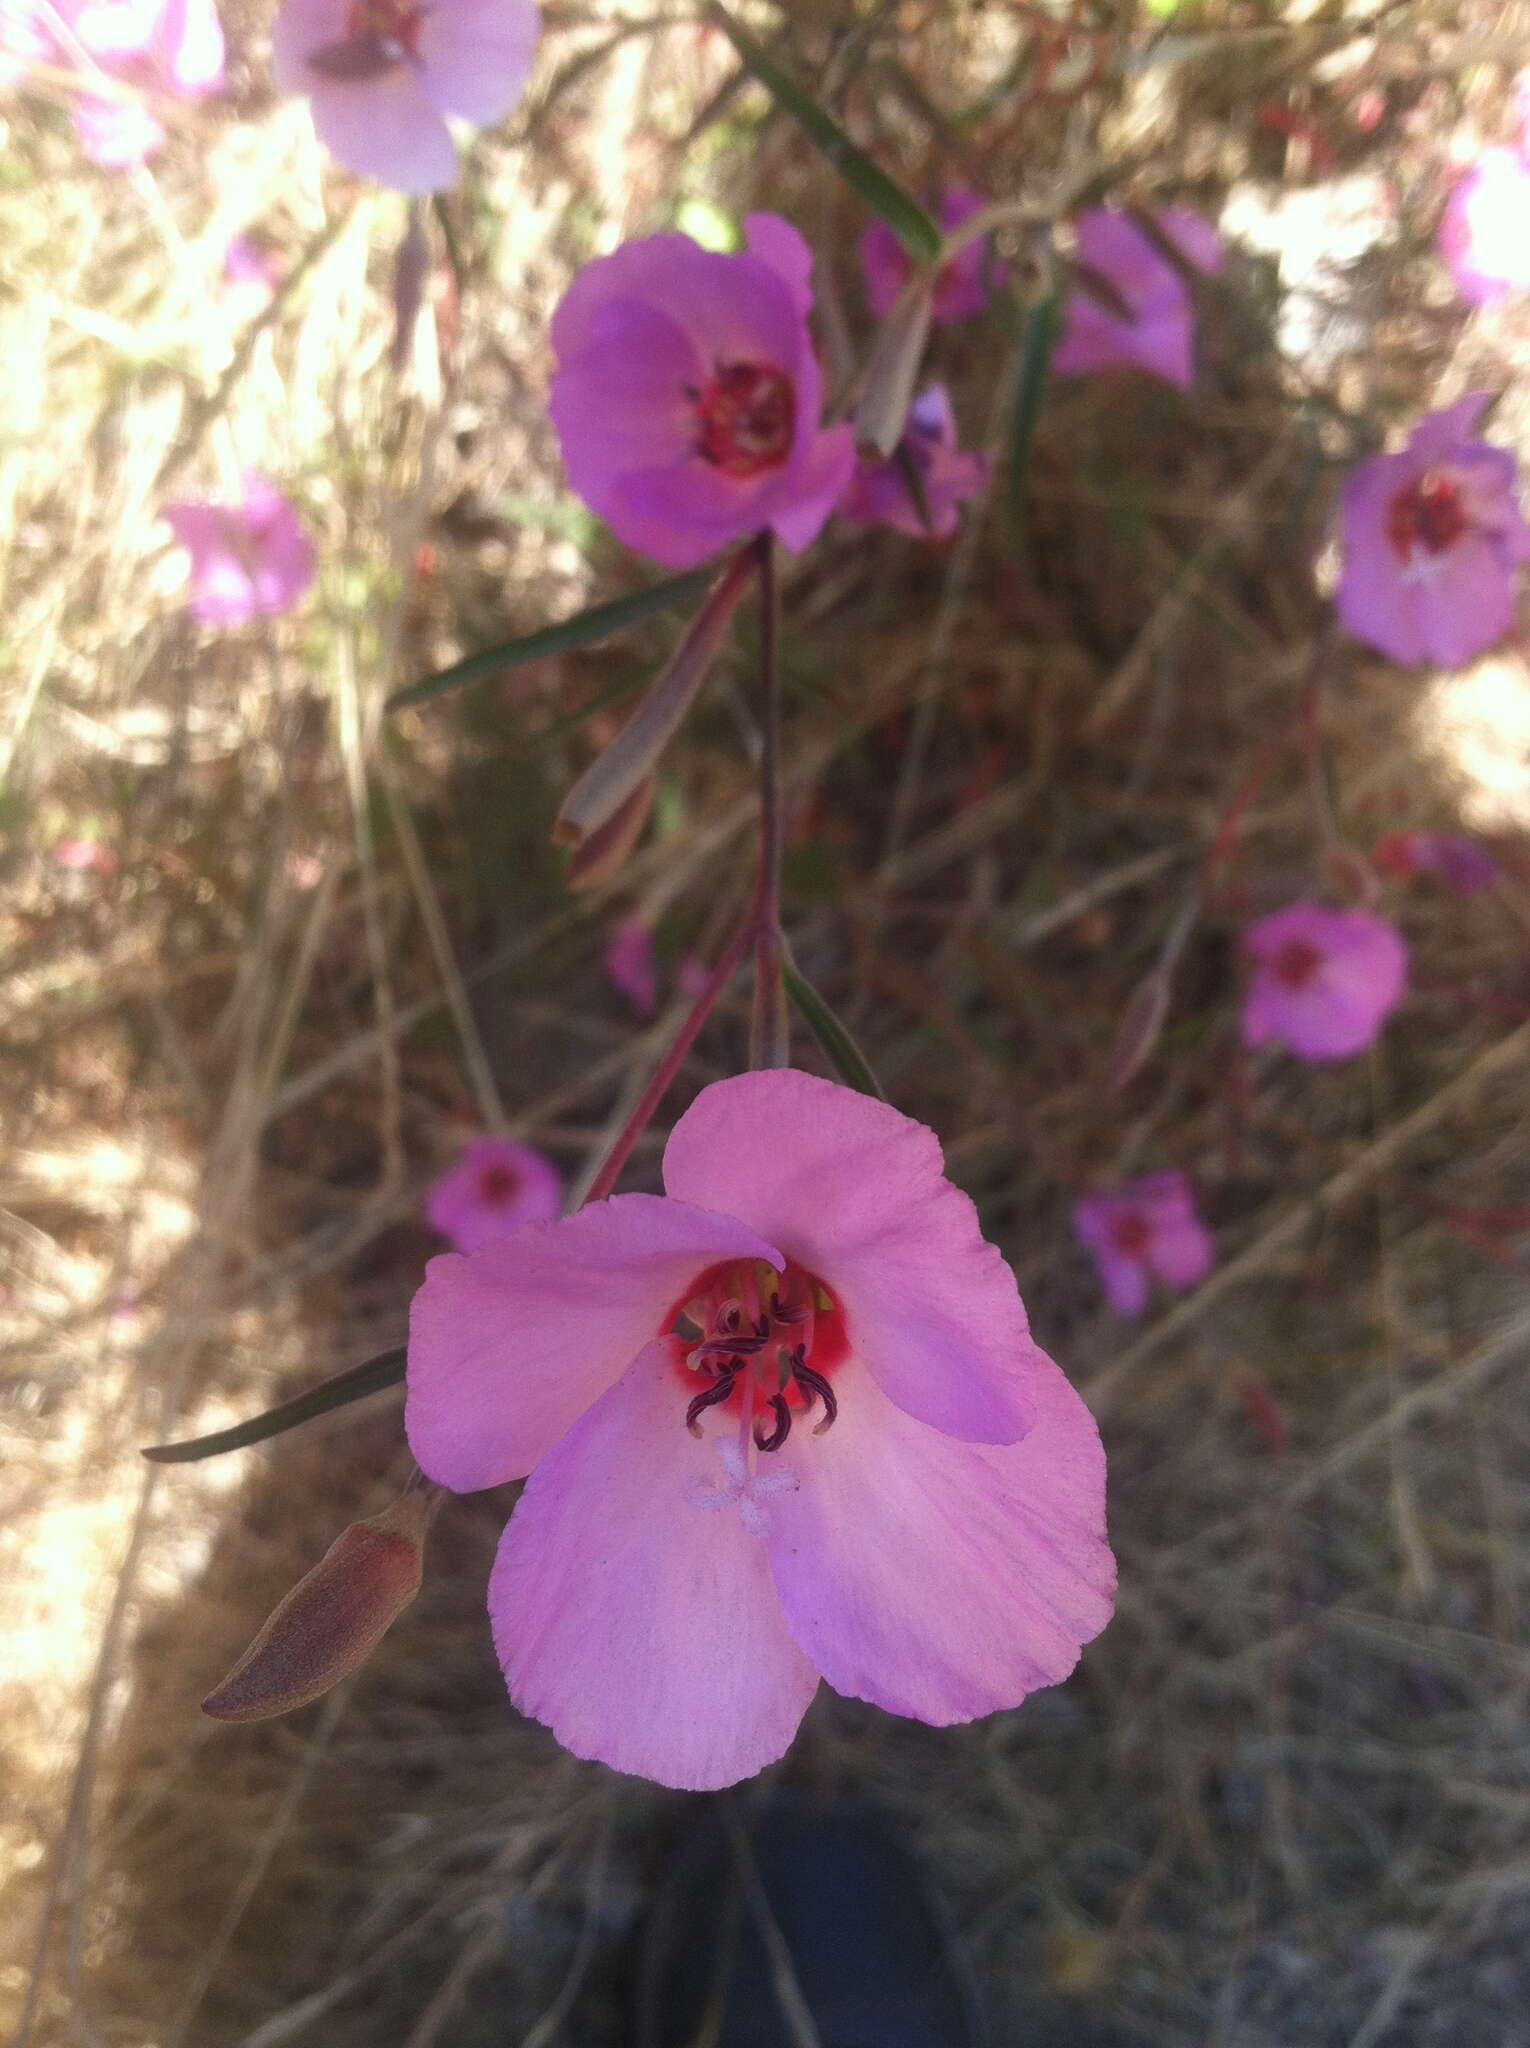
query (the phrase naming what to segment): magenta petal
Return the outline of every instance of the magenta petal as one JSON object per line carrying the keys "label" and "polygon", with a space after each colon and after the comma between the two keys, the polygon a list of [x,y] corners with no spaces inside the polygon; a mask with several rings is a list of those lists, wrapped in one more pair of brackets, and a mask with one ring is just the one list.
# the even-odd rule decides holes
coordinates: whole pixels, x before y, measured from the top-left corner
{"label": "magenta petal", "polygon": [[798,1489],[773,1501],[766,1539],[776,1584],[792,1634],[835,1690],[940,1726],[1017,1705],[1030,1691],[1062,1680],[1111,1615],[1115,1570],[1104,1532],[1104,1456],[1093,1419],[1054,1365],[1039,1352],[1032,1361],[1037,1421],[1023,1444],[997,1448],[956,1442],[918,1423],[890,1402],[859,1363],[847,1362],[836,1377],[840,1418],[820,1439],[792,1437],[777,1457],[797,1475]]}
{"label": "magenta petal", "polygon": [[791,504],[772,515],[770,524],[784,545],[792,551],[800,551],[816,538],[856,467],[852,428],[842,424],[822,430],[816,436],[807,458],[793,478]]}
{"label": "magenta petal", "polygon": [[1486,535],[1475,533],[1465,536],[1433,565],[1436,573],[1414,585],[1414,597],[1428,659],[1443,668],[1463,667],[1502,639],[1514,623],[1516,587],[1514,574],[1493,541]]}
{"label": "magenta petal", "polygon": [[[738,1257],[780,1262],[772,1248],[741,1223],[646,1194],[628,1194],[589,1206],[565,1219],[530,1225],[467,1256],[446,1254],[431,1261],[411,1308],[405,1424],[411,1448],[427,1476],[458,1492],[472,1491],[526,1475],[662,1328],[665,1316],[701,1271],[720,1260]],[[682,1389],[676,1388],[677,1414],[683,1415]]]}
{"label": "magenta petal", "polygon": [[843,1308],[851,1347],[890,1398],[910,1415],[955,1437],[990,1443],[1013,1443],[1029,1426],[1031,1382],[1046,1361],[1032,1341],[1012,1273],[997,1250],[984,1241],[972,1201],[944,1178],[942,1150],[933,1132],[883,1103],[845,1087],[789,1069],[744,1074],[705,1088],[672,1131],[664,1156],[664,1185],[673,1198],[739,1217],[820,1278]]}
{"label": "magenta petal", "polygon": [[[536,1467],[502,1540],[488,1594],[495,1641],[512,1699],[521,1711],[545,1723],[571,1753],[684,1790],[715,1790],[752,1774],[784,1753],[817,1687],[817,1673],[789,1632],[774,1590],[766,1546],[728,1495],[738,1484],[722,1461],[722,1447],[737,1451],[733,1434],[696,1441],[683,1426],[683,1393],[663,1345],[645,1350]],[[755,1529],[787,1502],[783,1496],[750,1504]]]}
{"label": "magenta petal", "polygon": [[744,216],[746,245],[750,253],[769,265],[787,286],[797,312],[805,318],[812,309],[813,299],[812,281],[813,259],[812,251],[799,231],[782,217],[769,212],[756,212]]}
{"label": "magenta petal", "polygon": [[1112,1309],[1122,1317],[1135,1317],[1141,1314],[1146,1306],[1148,1291],[1147,1268],[1141,1259],[1132,1258],[1103,1245],[1096,1248],[1094,1254],[1099,1280]]}
{"label": "magenta petal", "polygon": [[1151,1254],[1152,1263],[1161,1278],[1172,1287],[1183,1289],[1197,1284],[1210,1269],[1214,1261],[1214,1248],[1208,1233],[1195,1217],[1185,1217],[1164,1225],[1155,1233]]}

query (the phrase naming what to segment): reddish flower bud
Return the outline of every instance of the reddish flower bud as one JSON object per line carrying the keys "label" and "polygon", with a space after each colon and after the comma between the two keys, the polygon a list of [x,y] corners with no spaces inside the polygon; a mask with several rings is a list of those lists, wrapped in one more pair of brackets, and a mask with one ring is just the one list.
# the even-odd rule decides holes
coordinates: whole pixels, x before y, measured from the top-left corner
{"label": "reddish flower bud", "polygon": [[413,1601],[421,1586],[424,1539],[436,1495],[433,1488],[416,1486],[376,1517],[346,1527],[316,1566],[285,1596],[226,1678],[202,1701],[203,1712],[222,1721],[256,1720],[286,1713],[319,1697],[363,1663],[401,1612]]}

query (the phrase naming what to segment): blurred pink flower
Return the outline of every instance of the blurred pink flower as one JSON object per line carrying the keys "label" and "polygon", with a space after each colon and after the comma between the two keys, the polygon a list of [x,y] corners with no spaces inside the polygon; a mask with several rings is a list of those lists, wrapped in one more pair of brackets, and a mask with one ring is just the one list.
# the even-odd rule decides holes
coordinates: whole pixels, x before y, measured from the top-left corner
{"label": "blurred pink flower", "polygon": [[616,927],[605,949],[602,962],[608,978],[619,993],[626,997],[640,1016],[649,1016],[657,1005],[658,987],[653,928],[640,919],[631,917]]}
{"label": "blurred pink flower", "polygon": [[1516,150],[1502,147],[1485,149],[1452,189],[1438,230],[1437,248],[1463,298],[1479,307],[1530,285],[1530,235],[1526,231],[1530,205],[1530,169]]}
{"label": "blurred pink flower", "polygon": [[1103,1528],[1104,1456],[1089,1412],[1032,1338],[1008,1266],[982,1237],[973,1204],[946,1180],[934,1134],[880,1102],[801,1072],[753,1072],[706,1087],[672,1131],[664,1157],[665,1196],[619,1195],[461,1258],[434,1259],[411,1313],[406,1430],[426,1474],[460,1492],[531,1474],[500,1546],[488,1597],[495,1638],[513,1701],[577,1754],[684,1789],[721,1788],[783,1754],[819,1682],[936,1726],[976,1719],[1064,1678],[1111,1613],[1114,1571]]}
{"label": "blurred pink flower", "polygon": [[1369,1046],[1404,993],[1408,969],[1407,950],[1393,925],[1362,910],[1338,910],[1310,903],[1295,903],[1256,921],[1243,935],[1243,950],[1253,960],[1253,976],[1244,1001],[1241,1020],[1243,1043],[1253,1049],[1272,1041],[1282,1042],[1297,1058],[1316,1063],[1347,1059]]}
{"label": "blurred pink flower", "polygon": [[1447,669],[1461,666],[1500,640],[1514,622],[1517,566],[1530,558],[1530,534],[1515,497],[1515,457],[1470,436],[1490,398],[1475,392],[1419,422],[1401,453],[1371,457],[1352,469],[1343,488],[1341,522],[1345,556],[1335,596],[1338,619],[1350,634],[1403,664],[1430,661]]}
{"label": "blurred pink flower", "polygon": [[[857,525],[885,524],[916,538],[946,540],[956,533],[960,503],[979,494],[986,484],[990,467],[986,455],[959,451],[954,416],[945,387],[933,383],[912,403],[897,457],[884,461],[860,460],[838,508],[842,517]],[[920,480],[930,523],[925,527],[911,492],[903,464],[911,465]]]}
{"label": "blurred pink flower", "polygon": [[563,1178],[552,1162],[532,1147],[506,1139],[485,1136],[469,1142],[454,1168],[429,1188],[424,1208],[430,1224],[460,1253],[467,1253],[529,1225],[557,1217],[563,1203]]}
{"label": "blurred pink flower", "polygon": [[819,427],[823,385],[809,332],[811,253],[795,229],[777,216],[757,213],[746,218],[747,252],[719,255],[674,232],[627,243],[581,270],[554,315],[551,333],[558,364],[548,401],[572,487],[627,545],[673,568],[691,567],[733,540],[770,528],[792,550],[815,539],[848,477],[854,457],[849,426]]}
{"label": "blurred pink flower", "polygon": [[278,254],[245,234],[231,238],[225,253],[223,267],[224,284],[232,291],[248,293],[268,302],[284,277],[284,265]]}
{"label": "blurred pink flower", "polygon": [[1502,877],[1499,863],[1480,841],[1468,835],[1405,829],[1385,836],[1372,849],[1371,860],[1379,870],[1404,880],[1421,873],[1433,873],[1463,896],[1491,890]]}
{"label": "blurred pink flower", "polygon": [[65,838],[57,841],[52,850],[54,863],[69,872],[108,875],[115,871],[118,859],[112,848],[95,838]]}
{"label": "blurred pink flower", "polygon": [[[983,312],[995,285],[1003,279],[1003,269],[993,260],[991,238],[983,238],[968,245],[940,269],[931,300],[931,319],[937,324],[950,324]],[[866,228],[859,242],[859,259],[871,309],[878,319],[885,318],[911,274],[911,259],[890,228],[879,219]],[[946,186],[937,209],[940,226],[948,234],[982,211],[986,201],[963,183]]]}
{"label": "blurred pink flower", "polygon": [[1092,1251],[1102,1287],[1112,1307],[1122,1316],[1137,1316],[1146,1305],[1150,1277],[1155,1274],[1170,1287],[1186,1290],[1203,1278],[1215,1259],[1212,1240],[1196,1214],[1191,1184],[1183,1172],[1166,1171],[1137,1178],[1114,1189],[1083,1198],[1074,1207],[1074,1226],[1080,1241]]}
{"label": "blurred pink flower", "polygon": [[8,0],[0,14],[0,46],[21,58],[51,62],[88,77],[91,68],[132,91],[121,99],[84,93],[75,102],[73,118],[87,156],[103,168],[129,168],[151,156],[164,140],[164,130],[154,111],[155,99],[197,100],[221,88],[224,80],[224,40],[215,0],[54,0],[47,6],[35,0]]}
{"label": "blurred pink flower", "polygon": [[309,96],[316,132],[336,159],[354,173],[408,194],[449,190],[458,180],[457,154],[446,116],[490,128],[519,101],[532,65],[540,23],[536,0],[286,0],[273,29],[271,70],[280,90]]}
{"label": "blurred pink flower", "polygon": [[[1134,319],[1121,319],[1076,284],[1066,302],[1063,331],[1052,356],[1052,367],[1059,375],[1076,376],[1122,366],[1136,366],[1184,390],[1193,380],[1194,309],[1190,293],[1179,270],[1124,211],[1102,207],[1081,212],[1075,221],[1079,259],[1107,282],[1133,311]],[[1159,229],[1195,268],[1212,275],[1220,268],[1225,252],[1213,226],[1190,208],[1164,208],[1154,216]]]}
{"label": "blurred pink flower", "polygon": [[168,505],[160,512],[190,556],[189,610],[200,623],[211,626],[236,627],[259,615],[276,615],[292,607],[309,588],[315,573],[314,547],[291,504],[264,478],[251,471],[244,476],[245,501],[236,506],[184,501]]}

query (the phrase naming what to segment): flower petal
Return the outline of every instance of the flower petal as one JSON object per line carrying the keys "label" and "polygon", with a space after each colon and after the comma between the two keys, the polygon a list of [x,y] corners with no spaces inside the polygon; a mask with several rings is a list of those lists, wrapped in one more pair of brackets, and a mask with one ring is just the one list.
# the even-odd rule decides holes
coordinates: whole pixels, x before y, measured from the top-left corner
{"label": "flower petal", "polygon": [[413,71],[401,64],[378,78],[361,83],[332,82],[312,73],[306,83],[316,133],[333,156],[351,172],[412,195],[451,189],[458,180],[457,152],[444,118],[427,100]]}
{"label": "flower petal", "polygon": [[[735,1438],[694,1440],[683,1427],[683,1398],[664,1346],[650,1345],[535,1469],[502,1540],[488,1594],[495,1641],[513,1701],[575,1754],[685,1790],[714,1790],[752,1774],[784,1753],[817,1687],[817,1674],[789,1632],[772,1585],[766,1546],[730,1503],[718,1446]],[[773,1517],[783,1501],[771,1499],[756,1511]]]}
{"label": "flower petal", "polygon": [[740,1217],[823,1281],[843,1307],[851,1345],[893,1402],[932,1427],[966,1440],[1014,1443],[1029,1425],[1031,1381],[1047,1362],[1032,1341],[1013,1277],[998,1250],[984,1241],[971,1200],[944,1178],[942,1151],[933,1132],[878,1101],[842,1086],[790,1069],[744,1074],[705,1088],[671,1132],[664,1159],[665,1188],[674,1198]]}
{"label": "flower petal", "polygon": [[426,1475],[461,1493],[526,1475],[659,1332],[664,1316],[699,1273],[720,1260],[744,1256],[781,1264],[772,1248],[741,1223],[648,1195],[632,1193],[591,1205],[566,1219],[531,1224],[468,1255],[447,1254],[433,1259],[411,1307],[405,1433]]}
{"label": "flower petal", "polygon": [[493,126],[519,101],[533,61],[541,22],[536,0],[452,0],[452,4],[423,10],[419,43],[422,91],[439,111],[483,127]]}
{"label": "flower petal", "polygon": [[798,1489],[773,1502],[766,1539],[776,1586],[793,1635],[834,1689],[938,1726],[963,1721],[1018,1704],[1030,1691],[1062,1680],[1111,1615],[1115,1568],[1104,1535],[1104,1457],[1093,1419],[1056,1367],[1036,1354],[1036,1425],[1022,1444],[1000,1448],[956,1443],[896,1409],[858,1363],[848,1361],[836,1378],[840,1418],[821,1438],[792,1438],[778,1456],[797,1475]]}

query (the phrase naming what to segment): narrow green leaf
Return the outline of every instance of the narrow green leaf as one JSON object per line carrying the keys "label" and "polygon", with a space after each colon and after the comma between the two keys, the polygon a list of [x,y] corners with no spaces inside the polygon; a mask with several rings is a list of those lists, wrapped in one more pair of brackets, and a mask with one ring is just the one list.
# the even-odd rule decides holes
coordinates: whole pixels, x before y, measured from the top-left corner
{"label": "narrow green leaf", "polygon": [[483,680],[531,660],[556,655],[605,639],[705,590],[713,571],[701,568],[584,610],[565,620],[468,657],[435,674],[404,687],[389,698],[385,708],[392,711],[423,703],[455,688]]}
{"label": "narrow green leaf", "polygon": [[1031,307],[1022,326],[1011,424],[1006,499],[1007,515],[1012,538],[1018,538],[1023,522],[1023,489],[1033,437],[1060,320],[1061,295],[1054,290]]}
{"label": "narrow green leaf", "polygon": [[940,230],[927,213],[854,144],[832,117],[789,77],[720,4],[710,11],[747,67],[781,105],[800,124],[843,179],[890,228],[915,263],[936,264],[943,244]]}
{"label": "narrow green leaf", "polygon": [[191,1462],[264,1441],[315,1417],[400,1383],[404,1379],[406,1355],[404,1347],[388,1350],[319,1384],[310,1390],[245,1421],[200,1438],[144,1448],[142,1456],[155,1463]]}
{"label": "narrow green leaf", "polygon": [[818,992],[789,961],[783,964],[783,979],[788,994],[836,1072],[849,1086],[878,1099],[887,1099],[872,1069],[852,1036]]}

